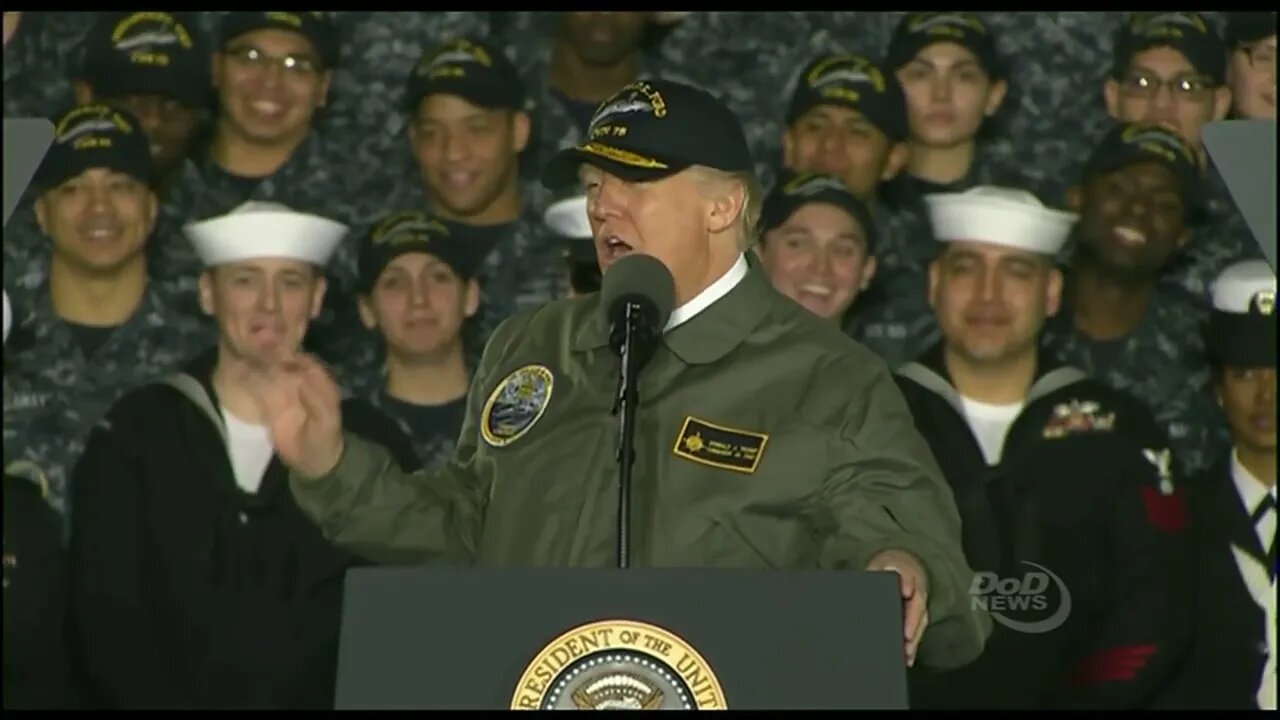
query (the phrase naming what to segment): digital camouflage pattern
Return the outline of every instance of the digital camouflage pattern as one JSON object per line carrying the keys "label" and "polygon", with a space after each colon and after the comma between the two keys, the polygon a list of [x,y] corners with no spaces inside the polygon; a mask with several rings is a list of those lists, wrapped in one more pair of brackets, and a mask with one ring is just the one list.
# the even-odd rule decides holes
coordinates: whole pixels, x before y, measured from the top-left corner
{"label": "digital camouflage pattern", "polygon": [[[550,86],[546,78],[551,64],[552,47],[564,12],[515,12],[495,14],[502,17],[494,26],[500,42],[509,48],[508,55],[519,70],[527,97],[526,107],[533,120],[533,139],[522,158],[522,174],[536,180],[539,167],[559,149],[582,143],[591,112],[584,112],[576,119],[559,95]],[[665,42],[652,46],[644,45],[640,48],[637,78],[656,77],[690,81],[681,71],[681,67],[665,50],[668,46]]]}
{"label": "digital camouflage pattern", "polygon": [[[526,182],[521,188],[526,198],[521,216],[505,226],[483,228],[476,240],[492,243],[476,279],[482,292],[478,312],[463,325],[463,341],[469,367],[475,367],[491,334],[502,321],[519,311],[538,307],[559,296],[559,246],[542,220],[541,203],[532,199],[531,184]],[[380,335],[366,329],[359,320],[355,293],[351,292],[340,300],[351,308],[337,319],[334,332],[324,332],[324,350],[321,354],[334,365],[340,382],[348,393],[363,396],[381,386],[384,350]],[[419,180],[413,179],[402,182],[400,197],[389,200],[389,207],[411,207],[409,197],[421,193]]]}
{"label": "digital camouflage pattern", "polygon": [[1158,286],[1147,314],[1137,329],[1127,337],[1114,341],[1098,342],[1085,337],[1075,329],[1071,314],[1065,309],[1047,323],[1044,339],[1046,345],[1066,364],[1075,366],[1115,389],[1125,391],[1146,402],[1170,439],[1176,464],[1183,477],[1206,469],[1229,449],[1230,443],[1222,413],[1212,393],[1209,370],[1202,339],[1203,327],[1207,319],[1207,305],[1174,283],[1165,282]]}
{"label": "digital camouflage pattern", "polygon": [[23,12],[15,34],[3,50],[4,71],[3,104],[6,118],[49,117],[74,103],[69,76],[80,65],[82,56],[80,46],[96,18],[97,12]]}
{"label": "digital camouflage pattern", "polygon": [[47,289],[42,289],[36,302],[16,316],[15,327],[4,348],[4,466],[17,462],[33,463],[48,479],[50,503],[64,514],[69,494],[66,482],[91,429],[119,397],[134,388],[163,376],[215,341],[216,330],[212,322],[175,310],[164,287],[148,287],[141,306],[91,357],[86,358],[65,323],[55,315]]}
{"label": "digital camouflage pattern", "polygon": [[481,307],[470,324],[476,334],[468,339],[468,353],[477,363],[483,347],[499,324],[516,313],[537,308],[558,297],[559,267],[558,243],[544,224],[541,207],[534,202],[526,202],[522,215],[510,225],[507,234],[501,238],[487,256],[478,278],[481,285]]}
{"label": "digital camouflage pattern", "polygon": [[313,130],[289,159],[273,174],[252,185],[227,175],[208,157],[189,163],[163,203],[159,227],[166,244],[157,251],[156,277],[182,288],[181,296],[197,301],[196,284],[203,265],[182,229],[184,224],[225,214],[248,200],[281,203],[297,211],[317,214],[347,224],[352,230],[340,246],[326,270],[328,285],[322,311],[308,332],[308,347],[327,359],[333,359],[344,332],[358,322],[354,303],[356,238],[384,213],[385,185],[372,182],[373,175],[352,161],[335,139]]}
{"label": "digital camouflage pattern", "polygon": [[[419,435],[415,435],[411,426],[386,399],[387,395],[380,386],[366,391],[363,395],[365,399],[396,423],[399,428],[410,441],[418,459],[420,468],[429,471],[442,467],[451,459],[457,444],[456,434],[437,433],[425,439]],[[474,367],[469,369],[474,373]]]}
{"label": "digital camouflage pattern", "polygon": [[1211,167],[1206,174],[1205,188],[1207,196],[1204,221],[1193,229],[1184,256],[1172,273],[1173,280],[1192,294],[1207,299],[1210,285],[1220,272],[1232,263],[1247,259],[1263,259],[1261,251],[1216,168]]}
{"label": "digital camouflage pattern", "polygon": [[464,35],[485,36],[489,34],[490,12],[338,12],[334,14],[342,40],[339,66],[335,71],[328,104],[318,115],[317,127],[336,139],[352,162],[378,174],[388,159],[409,155],[403,106],[406,81],[423,52],[452,38]]}

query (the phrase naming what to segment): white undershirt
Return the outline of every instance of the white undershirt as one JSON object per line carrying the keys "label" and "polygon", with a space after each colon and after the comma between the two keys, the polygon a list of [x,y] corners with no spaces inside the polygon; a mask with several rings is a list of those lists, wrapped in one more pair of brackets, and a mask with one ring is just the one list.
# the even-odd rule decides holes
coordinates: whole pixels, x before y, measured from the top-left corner
{"label": "white undershirt", "polygon": [[998,405],[979,402],[961,396],[966,421],[980,445],[988,465],[996,465],[1000,461],[1006,436],[1010,426],[1024,406],[1022,402]]}
{"label": "white undershirt", "polygon": [[269,432],[267,426],[248,423],[235,417],[224,408],[221,413],[225,419],[229,444],[228,449],[237,484],[247,493],[256,493],[261,485],[262,478],[274,454]]}
{"label": "white undershirt", "polygon": [[726,273],[685,304],[673,310],[664,329],[667,332],[688,321],[727,294],[746,276],[749,268],[745,255],[739,255],[738,260]]}

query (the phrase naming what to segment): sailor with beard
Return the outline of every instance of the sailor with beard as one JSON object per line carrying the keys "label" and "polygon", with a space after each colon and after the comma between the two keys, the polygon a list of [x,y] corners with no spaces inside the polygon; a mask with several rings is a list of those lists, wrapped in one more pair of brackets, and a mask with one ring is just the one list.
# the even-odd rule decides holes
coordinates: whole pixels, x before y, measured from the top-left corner
{"label": "sailor with beard", "polygon": [[[242,379],[247,372],[296,353],[324,298],[324,267],[348,229],[340,223],[270,204],[249,203],[227,215],[189,225],[186,230],[206,268],[199,279],[200,305],[218,324],[218,343],[179,372],[125,395],[94,429],[75,471],[71,545],[71,608],[74,643],[86,679],[86,704],[104,708],[332,708],[344,571],[360,562],[355,555],[333,548],[294,503],[260,414]],[[364,403],[350,399],[342,403],[343,418],[356,433],[390,447],[398,462],[414,466],[412,447],[393,421]]]}
{"label": "sailor with beard", "polygon": [[957,709],[1144,708],[1181,658],[1190,612],[1190,592],[1181,490],[1171,472],[1167,442],[1148,411],[1138,400],[1109,388],[1057,360],[1039,341],[1045,318],[1058,310],[1063,279],[1053,260],[1073,226],[1073,215],[1045,208],[1028,191],[982,186],[966,192],[927,197],[935,235],[945,246],[929,270],[929,295],[944,339],[919,359],[898,369],[898,380],[917,427],[942,465],[961,513],[964,553],[979,576],[970,591],[992,614],[997,626],[980,659],[957,672],[935,673],[917,667],[910,677],[912,707]]}

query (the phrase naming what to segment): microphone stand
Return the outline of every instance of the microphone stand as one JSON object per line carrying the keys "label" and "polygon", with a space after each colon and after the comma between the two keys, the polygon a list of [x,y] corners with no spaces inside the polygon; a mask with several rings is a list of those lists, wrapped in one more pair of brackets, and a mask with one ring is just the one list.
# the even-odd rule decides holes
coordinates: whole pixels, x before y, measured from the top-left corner
{"label": "microphone stand", "polygon": [[619,416],[619,439],[617,452],[619,499],[618,505],[617,562],[620,569],[629,568],[631,544],[630,539],[631,493],[636,409],[639,402],[637,377],[640,369],[647,357],[643,357],[637,347],[637,341],[648,346],[650,339],[646,335],[642,318],[645,309],[642,304],[632,301],[626,301],[620,330],[622,335],[620,358],[621,362],[618,389],[613,410],[614,414]]}

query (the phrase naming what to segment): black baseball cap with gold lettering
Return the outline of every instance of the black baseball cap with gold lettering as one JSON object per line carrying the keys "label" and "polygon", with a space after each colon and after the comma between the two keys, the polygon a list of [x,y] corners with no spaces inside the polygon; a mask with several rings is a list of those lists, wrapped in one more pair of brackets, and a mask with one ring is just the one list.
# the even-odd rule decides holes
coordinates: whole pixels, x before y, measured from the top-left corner
{"label": "black baseball cap with gold lettering", "polygon": [[86,36],[84,65],[78,77],[92,86],[96,97],[116,97],[138,94],[170,97],[189,107],[200,108],[206,106],[210,92],[210,50],[190,12],[112,12],[102,14]]}
{"label": "black baseball cap with gold lettering", "polygon": [[761,231],[766,232],[782,225],[799,209],[812,203],[826,203],[844,211],[859,224],[865,237],[867,254],[873,254],[878,234],[875,220],[868,205],[853,194],[839,177],[817,173],[791,173],[784,170],[780,172],[779,179],[764,200],[760,220]]}
{"label": "black baseball cap with gold lettering", "polygon": [[740,121],[727,105],[705,90],[677,81],[655,78],[636,81],[626,86],[598,106],[590,122],[585,143],[564,149],[550,159],[542,175],[543,184],[555,191],[577,183],[577,170],[582,163],[590,164],[630,182],[658,180],[697,164],[727,172],[753,172],[754,164]]}
{"label": "black baseball cap with gold lettering", "polygon": [[415,110],[422,98],[435,94],[457,95],[480,108],[522,110],[525,98],[524,86],[518,72],[502,50],[491,44],[475,38],[464,37],[450,40],[424,53],[411,72],[406,86],[405,107],[407,111]]}
{"label": "black baseball cap with gold lettering", "polygon": [[338,30],[330,13],[317,11],[275,12],[256,12],[232,11],[222,21],[219,46],[225,49],[233,40],[249,32],[266,29],[286,30],[302,35],[310,42],[327,69],[334,67],[338,63],[339,49]]}
{"label": "black baseball cap with gold lettering", "polygon": [[1135,55],[1152,48],[1169,47],[1181,53],[1196,72],[1204,76],[1217,87],[1225,83],[1227,47],[1212,23],[1199,12],[1133,12],[1117,32],[1114,45],[1115,49],[1112,77],[1122,79]]}
{"label": "black baseball cap with gold lettering", "polygon": [[976,14],[969,12],[913,12],[906,14],[895,29],[887,51],[886,65],[893,72],[910,63],[921,51],[937,43],[950,42],[969,50],[989,76],[994,80],[1002,79],[1005,75],[1004,64],[998,53],[995,39],[989,26]]}
{"label": "black baseball cap with gold lettering", "polygon": [[1196,152],[1180,135],[1162,126],[1140,123],[1123,123],[1111,128],[1085,163],[1084,176],[1086,180],[1100,174],[1109,172],[1141,162],[1154,162],[1168,167],[1178,180],[1184,202],[1191,211],[1200,211],[1203,200],[1202,174]]}
{"label": "black baseball cap with gold lettering", "polygon": [[492,241],[461,224],[442,220],[425,211],[411,210],[390,213],[375,224],[362,240],[358,260],[358,274],[361,292],[370,292],[385,269],[395,258],[406,253],[419,252],[429,254],[449,266],[460,279],[466,281],[476,277],[486,256],[493,246]]}
{"label": "black baseball cap with gold lettering", "polygon": [[153,167],[147,138],[136,118],[126,111],[101,103],[74,106],[54,118],[54,140],[36,174],[33,184],[41,191],[56,187],[90,169],[101,168],[123,173],[149,185],[153,179]]}
{"label": "black baseball cap with gold lettering", "polygon": [[832,105],[844,107],[857,111],[892,141],[901,141],[907,137],[908,129],[905,97],[894,73],[887,72],[871,59],[858,54],[834,54],[819,57],[809,63],[798,76],[786,117],[786,124],[790,126],[812,108],[822,105]]}

